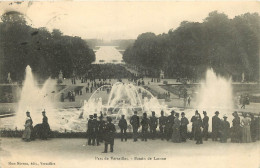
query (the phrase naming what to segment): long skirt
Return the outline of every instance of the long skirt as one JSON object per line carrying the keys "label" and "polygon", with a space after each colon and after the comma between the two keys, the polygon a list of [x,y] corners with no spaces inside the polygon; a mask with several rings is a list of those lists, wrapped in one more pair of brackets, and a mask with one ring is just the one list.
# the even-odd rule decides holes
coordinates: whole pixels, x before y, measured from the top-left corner
{"label": "long skirt", "polygon": [[31,133],[32,131],[30,127],[25,127],[25,129],[22,136],[22,139],[26,140],[30,140],[31,136]]}
{"label": "long skirt", "polygon": [[241,141],[241,135],[242,137],[241,133],[241,129],[243,129],[239,126],[233,126],[231,129],[231,142],[236,143],[240,143]]}
{"label": "long skirt", "polygon": [[180,129],[179,128],[175,128],[174,126],[172,133],[172,141],[175,143],[180,143],[181,142]]}
{"label": "long skirt", "polygon": [[242,143],[248,143],[252,141],[251,138],[250,126],[245,126],[243,127],[242,128]]}

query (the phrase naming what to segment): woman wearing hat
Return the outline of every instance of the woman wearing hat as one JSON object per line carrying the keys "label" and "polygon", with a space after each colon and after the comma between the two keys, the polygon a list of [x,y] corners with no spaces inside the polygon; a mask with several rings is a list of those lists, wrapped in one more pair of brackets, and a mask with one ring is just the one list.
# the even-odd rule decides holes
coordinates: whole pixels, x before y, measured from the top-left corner
{"label": "woman wearing hat", "polygon": [[237,112],[236,111],[232,114],[234,117],[234,119],[232,121],[231,136],[231,142],[236,143],[240,143],[241,141],[241,130],[240,121],[240,117],[239,117]]}
{"label": "woman wearing hat", "polygon": [[172,129],[173,130],[172,133],[172,141],[175,143],[179,143],[181,142],[180,131],[181,121],[179,119],[179,113],[176,113],[175,115],[176,119],[175,117],[174,122]]}
{"label": "woman wearing hat", "polygon": [[251,119],[247,118],[247,114],[245,113],[243,113],[243,117],[241,121],[242,131],[242,143],[247,143],[251,142],[251,138],[250,127],[250,120]]}
{"label": "woman wearing hat", "polygon": [[32,127],[33,122],[31,118],[30,113],[28,110],[26,113],[27,118],[26,116],[25,126],[24,124],[25,128],[25,129],[23,133],[22,139],[26,141],[27,142],[29,142],[31,139],[31,135],[33,127],[33,125]]}

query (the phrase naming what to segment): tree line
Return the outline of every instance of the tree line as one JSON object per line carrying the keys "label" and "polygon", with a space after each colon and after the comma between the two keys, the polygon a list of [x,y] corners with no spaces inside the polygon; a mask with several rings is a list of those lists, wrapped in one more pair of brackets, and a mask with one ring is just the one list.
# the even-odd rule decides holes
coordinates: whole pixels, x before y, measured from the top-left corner
{"label": "tree line", "polygon": [[240,81],[243,72],[247,81],[254,81],[259,80],[259,55],[260,33],[260,17],[258,13],[247,13],[237,16],[230,20],[226,14],[213,11],[204,19],[202,23],[184,21],[175,29],[170,29],[167,33],[156,35],[151,32],[140,34],[135,41],[133,45],[129,46],[124,53],[123,58],[126,63],[135,65],[142,70],[149,70],[151,76],[157,75],[161,69],[165,72],[166,77],[173,78],[177,77],[195,79],[201,78],[209,67],[213,68],[217,73],[228,76],[232,76],[233,80]]}
{"label": "tree line", "polygon": [[1,16],[0,29],[0,81],[5,83],[9,72],[13,81],[20,81],[24,79],[25,66],[30,65],[33,71],[39,79],[45,79],[49,77],[57,77],[60,70],[63,72],[63,76],[68,78],[74,74],[79,75],[84,75],[92,62],[95,61],[95,54],[93,50],[89,48],[89,47],[85,41],[79,37],[75,37],[63,35],[57,28],[50,32],[45,28],[34,28],[29,25],[25,16],[17,12],[6,12]]}

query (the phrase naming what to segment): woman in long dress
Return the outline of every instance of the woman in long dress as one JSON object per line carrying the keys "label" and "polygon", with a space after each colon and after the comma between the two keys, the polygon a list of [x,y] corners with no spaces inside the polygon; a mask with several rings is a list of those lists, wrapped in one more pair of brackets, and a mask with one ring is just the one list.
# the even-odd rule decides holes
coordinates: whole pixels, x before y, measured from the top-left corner
{"label": "woman in long dress", "polygon": [[175,143],[180,143],[181,141],[180,131],[181,121],[179,119],[179,113],[176,113],[175,117],[176,116],[175,120],[174,118],[174,123],[172,129],[173,127],[172,137],[172,141]]}
{"label": "woman in long dress", "polygon": [[252,141],[251,139],[250,124],[250,120],[251,119],[247,118],[247,114],[245,113],[243,113],[243,117],[241,121],[242,131],[242,143],[248,143]]}
{"label": "woman in long dress", "polygon": [[24,127],[25,125],[25,129],[23,133],[22,139],[28,142],[31,140],[32,126],[32,122],[33,124],[32,120],[30,116],[30,112],[26,112],[27,117],[26,118],[26,119]]}
{"label": "woman in long dress", "polygon": [[234,119],[232,121],[231,136],[231,142],[236,143],[240,143],[241,141],[241,129],[242,129],[240,125],[240,118],[237,113],[236,111],[232,114],[234,117]]}

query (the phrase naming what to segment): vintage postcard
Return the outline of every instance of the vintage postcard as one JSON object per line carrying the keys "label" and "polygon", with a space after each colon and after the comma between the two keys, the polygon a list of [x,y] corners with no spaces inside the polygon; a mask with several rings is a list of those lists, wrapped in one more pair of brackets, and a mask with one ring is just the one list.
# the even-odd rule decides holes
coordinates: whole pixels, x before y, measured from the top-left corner
{"label": "vintage postcard", "polygon": [[214,168],[260,168],[260,162],[260,11],[260,3],[256,1],[202,1],[198,2],[192,1],[0,1],[0,8],[0,164],[0,168],[40,168],[133,167],[150,168],[157,167]]}

